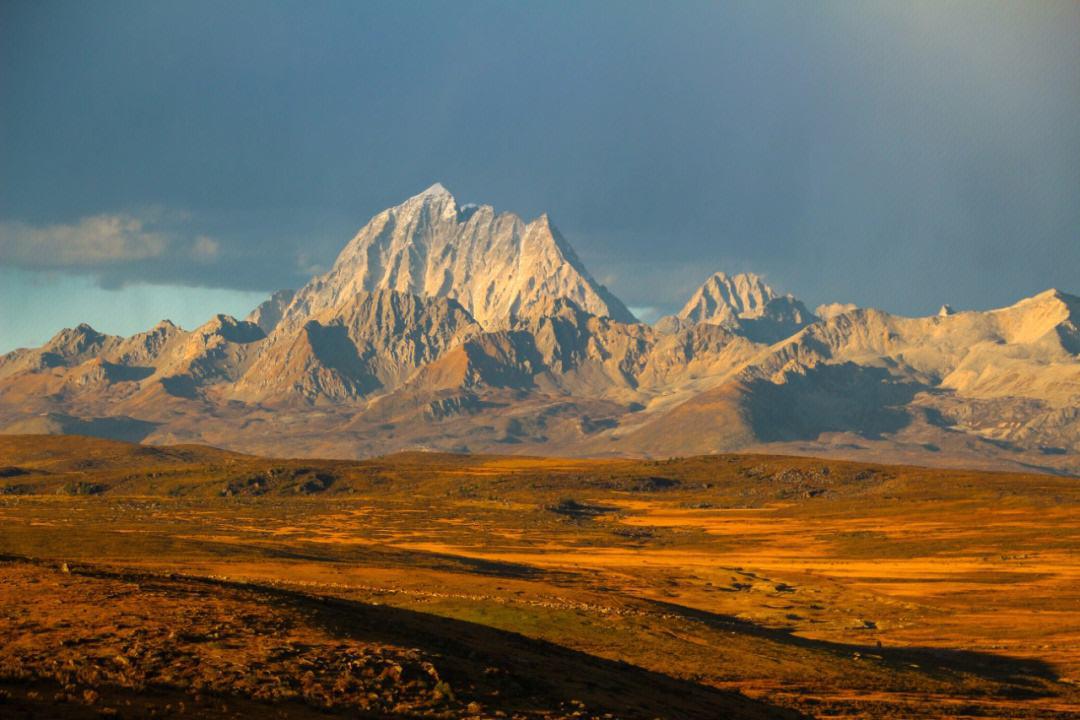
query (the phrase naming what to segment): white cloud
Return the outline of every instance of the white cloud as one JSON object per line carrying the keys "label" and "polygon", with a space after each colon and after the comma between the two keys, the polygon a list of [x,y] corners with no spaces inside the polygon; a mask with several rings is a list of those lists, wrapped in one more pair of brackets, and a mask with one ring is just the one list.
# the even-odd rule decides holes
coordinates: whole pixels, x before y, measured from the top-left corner
{"label": "white cloud", "polygon": [[197,262],[204,263],[216,262],[220,254],[220,245],[217,241],[210,237],[205,235],[201,235],[196,237],[192,244],[191,251],[191,255]]}
{"label": "white cloud", "polygon": [[164,234],[148,230],[140,218],[122,214],[103,214],[84,218],[75,224],[60,224],[38,227],[19,222],[0,222],[0,264],[36,269],[55,268],[96,267],[160,257],[168,247],[168,239]]}
{"label": "white cloud", "polygon": [[655,323],[661,316],[661,312],[658,308],[650,306],[633,306],[628,308],[640,321],[647,323]]}
{"label": "white cloud", "polygon": [[296,264],[301,273],[311,276],[318,275],[326,272],[327,268],[323,265],[314,261],[307,252],[302,251],[298,253]]}

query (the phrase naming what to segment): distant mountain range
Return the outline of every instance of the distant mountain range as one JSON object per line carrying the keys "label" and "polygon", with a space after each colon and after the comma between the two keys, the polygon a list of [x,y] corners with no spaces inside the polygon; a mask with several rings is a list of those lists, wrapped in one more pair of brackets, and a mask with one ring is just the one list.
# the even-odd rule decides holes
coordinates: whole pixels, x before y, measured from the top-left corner
{"label": "distant mountain range", "polygon": [[0,358],[0,431],[86,434],[159,443],[195,442],[273,455],[359,457],[402,449],[573,455],[671,455],[756,450],[942,465],[1039,469],[1080,474],[1080,299],[1053,289],[998,310],[908,318],[837,303],[810,310],[793,296],[779,294],[754,274],[711,275],[678,314],[649,325],[640,323],[620,300],[595,280],[546,215],[530,222],[485,206],[461,205],[439,184],[375,216],[346,246],[331,269],[297,291],[277,291],[244,321],[221,315],[188,332],[167,321],[129,338],[104,335],[85,325],[62,331],[40,348],[16,350]]}

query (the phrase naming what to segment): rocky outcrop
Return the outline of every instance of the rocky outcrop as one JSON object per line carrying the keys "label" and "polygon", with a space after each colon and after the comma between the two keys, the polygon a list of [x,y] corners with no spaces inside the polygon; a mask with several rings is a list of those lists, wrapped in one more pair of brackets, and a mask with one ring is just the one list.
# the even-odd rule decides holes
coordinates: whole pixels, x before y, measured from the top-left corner
{"label": "rocky outcrop", "polygon": [[255,308],[248,316],[246,320],[259,326],[265,334],[269,335],[276,327],[282,318],[285,311],[295,295],[295,290],[284,289],[275,292],[265,301]]}
{"label": "rocky outcrop", "polygon": [[260,349],[259,354],[230,395],[235,399],[254,402],[291,399],[345,401],[392,390],[419,369],[470,337],[480,333],[481,329],[464,308],[453,299],[429,298],[388,290],[360,292],[348,302],[314,315],[297,330],[281,323]]}

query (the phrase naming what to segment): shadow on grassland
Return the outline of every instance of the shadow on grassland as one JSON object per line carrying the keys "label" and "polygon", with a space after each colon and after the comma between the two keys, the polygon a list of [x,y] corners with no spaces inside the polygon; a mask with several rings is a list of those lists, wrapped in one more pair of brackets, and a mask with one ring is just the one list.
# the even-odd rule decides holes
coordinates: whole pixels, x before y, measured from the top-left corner
{"label": "shadow on grassland", "polygon": [[1027,698],[1051,695],[1044,682],[1056,682],[1060,679],[1050,664],[1034,659],[1008,657],[984,652],[915,646],[893,647],[870,644],[848,644],[802,637],[784,629],[769,628],[731,616],[713,613],[659,600],[646,601],[665,613],[677,614],[720,630],[763,638],[784,645],[800,647],[829,654],[841,659],[850,659],[856,656],[872,660],[878,659],[892,670],[899,672],[915,671],[932,677],[937,680],[959,680],[962,673],[1004,685],[1002,695],[1015,698]]}
{"label": "shadow on grassland", "polygon": [[137,583],[143,591],[169,593],[171,584],[196,583],[223,594],[242,594],[283,609],[301,613],[309,622],[337,638],[390,644],[410,648],[440,657],[440,673],[466,701],[471,694],[482,698],[497,690],[502,710],[532,716],[580,701],[593,713],[610,713],[619,718],[668,718],[712,720],[716,718],[801,718],[798,713],[726,691],[672,677],[618,661],[605,659],[548,642],[474,623],[411,610],[311,594],[259,584],[95,569],[81,566],[70,569],[75,574]]}

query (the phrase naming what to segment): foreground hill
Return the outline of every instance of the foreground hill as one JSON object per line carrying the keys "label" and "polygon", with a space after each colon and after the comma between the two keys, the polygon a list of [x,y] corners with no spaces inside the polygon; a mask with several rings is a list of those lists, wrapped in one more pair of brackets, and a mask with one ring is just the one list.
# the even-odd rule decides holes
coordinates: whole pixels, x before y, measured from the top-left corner
{"label": "foreground hill", "polygon": [[82,436],[60,435],[0,435],[0,495],[78,495],[153,496],[204,498],[239,497],[343,497],[376,492],[386,497],[445,496],[457,494],[465,483],[473,494],[492,490],[532,499],[560,499],[560,493],[587,489],[628,494],[683,491],[696,495],[706,490],[711,500],[740,506],[823,496],[841,498],[918,494],[926,482],[951,497],[989,497],[1016,481],[1020,493],[1049,488],[1074,488],[1074,479],[1017,473],[938,469],[915,466],[873,464],[798,456],[747,454],[720,454],[653,460],[615,458],[599,459],[405,452],[363,460],[290,459],[255,456],[198,445],[153,446]]}
{"label": "foreground hill", "polygon": [[355,458],[413,449],[527,454],[654,456],[751,450],[928,464],[1080,473],[1080,298],[1053,289],[1001,309],[913,318],[836,304],[811,312],[797,298],[777,292],[756,275],[714,273],[676,315],[646,326],[595,281],[547,216],[528,222],[485,206],[463,206],[438,185],[374,217],[344,249],[332,269],[296,292],[277,292],[243,321],[222,315],[189,332],[167,322],[129,338],[109,337],[85,325],[61,331],[45,345],[0,356],[0,433],[76,433],[153,443],[200,442],[247,452]]}

